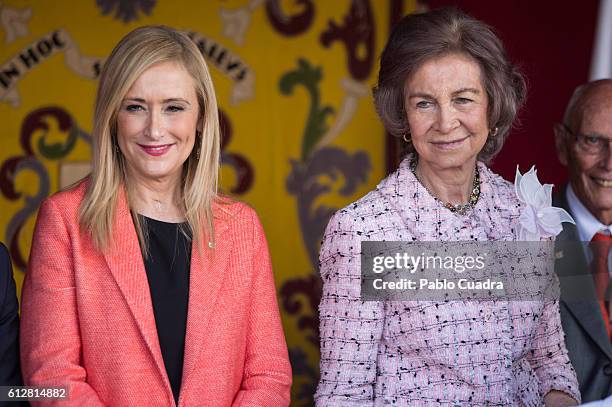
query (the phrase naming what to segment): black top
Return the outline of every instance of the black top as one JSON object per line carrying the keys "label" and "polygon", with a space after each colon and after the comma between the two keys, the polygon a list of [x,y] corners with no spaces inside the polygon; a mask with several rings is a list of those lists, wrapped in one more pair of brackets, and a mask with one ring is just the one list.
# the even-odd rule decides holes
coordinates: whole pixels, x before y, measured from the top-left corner
{"label": "black top", "polygon": [[188,232],[189,228],[186,223],[168,223],[141,216],[140,220],[143,227],[148,232],[149,246],[149,256],[144,260],[151,296],[159,342],[166,370],[171,386],[176,404],[178,404],[179,393],[182,379],[188,304],[191,255],[191,236],[187,237],[183,231]]}

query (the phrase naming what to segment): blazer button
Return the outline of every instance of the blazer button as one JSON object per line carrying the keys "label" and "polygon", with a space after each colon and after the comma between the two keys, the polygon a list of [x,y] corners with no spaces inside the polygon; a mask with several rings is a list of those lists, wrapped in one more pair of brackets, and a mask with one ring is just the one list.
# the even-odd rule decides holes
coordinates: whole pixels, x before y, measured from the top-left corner
{"label": "blazer button", "polygon": [[612,364],[611,364],[607,363],[609,364],[604,365],[603,370],[603,372],[605,375],[612,376]]}

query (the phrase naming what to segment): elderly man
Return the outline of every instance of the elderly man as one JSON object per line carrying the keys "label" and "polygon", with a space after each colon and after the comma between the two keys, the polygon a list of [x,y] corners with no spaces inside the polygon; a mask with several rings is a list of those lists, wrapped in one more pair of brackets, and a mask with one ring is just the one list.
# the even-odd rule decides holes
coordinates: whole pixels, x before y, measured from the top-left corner
{"label": "elderly man", "polygon": [[[562,207],[569,211],[576,221],[576,225],[564,224],[564,230],[557,238],[557,247],[562,249],[557,252],[556,270],[561,280],[562,299],[560,310],[569,355],[577,374],[583,402],[603,399],[612,393],[612,355],[610,313],[610,303],[606,298],[609,294],[610,266],[610,254],[612,221],[612,80],[608,79],[588,83],[577,88],[568,104],[563,123],[554,127],[557,152],[560,162],[568,168],[569,184],[556,195],[554,205]],[[586,242],[580,244],[570,242]]]}

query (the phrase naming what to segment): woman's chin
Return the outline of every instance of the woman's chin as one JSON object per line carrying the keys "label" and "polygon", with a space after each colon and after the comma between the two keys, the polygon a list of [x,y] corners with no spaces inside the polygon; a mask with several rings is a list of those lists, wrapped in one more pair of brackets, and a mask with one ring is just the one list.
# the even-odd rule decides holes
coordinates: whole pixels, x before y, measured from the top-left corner
{"label": "woman's chin", "polygon": [[434,167],[438,170],[443,169],[461,167],[467,164],[470,164],[475,161],[475,155],[465,151],[457,150],[447,150],[443,151],[436,151],[426,156],[419,155],[419,161],[430,167]]}
{"label": "woman's chin", "polygon": [[135,171],[132,174],[136,176],[137,179],[151,180],[156,181],[180,176],[180,171],[173,171],[167,168],[156,168],[146,168]]}

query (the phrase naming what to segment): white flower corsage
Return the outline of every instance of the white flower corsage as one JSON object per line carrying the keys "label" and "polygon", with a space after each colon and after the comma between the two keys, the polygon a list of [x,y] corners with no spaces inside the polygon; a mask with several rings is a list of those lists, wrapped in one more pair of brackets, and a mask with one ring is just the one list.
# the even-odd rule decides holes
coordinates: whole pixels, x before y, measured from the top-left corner
{"label": "white flower corsage", "polygon": [[576,223],[568,212],[561,208],[552,206],[552,184],[541,184],[537,177],[537,172],[534,166],[526,173],[522,175],[517,167],[515,181],[515,191],[519,201],[526,205],[519,218],[519,241],[538,241],[543,237],[549,237],[558,235],[563,230],[562,222]]}

